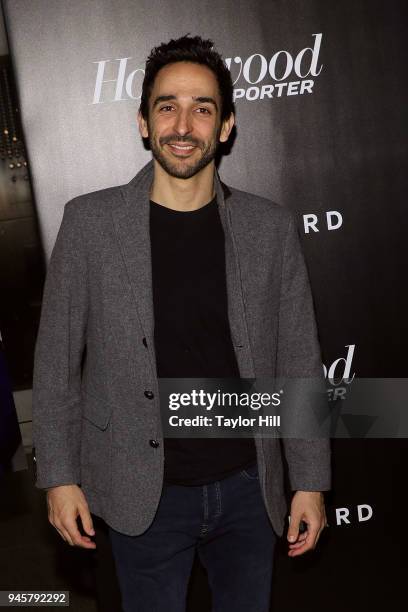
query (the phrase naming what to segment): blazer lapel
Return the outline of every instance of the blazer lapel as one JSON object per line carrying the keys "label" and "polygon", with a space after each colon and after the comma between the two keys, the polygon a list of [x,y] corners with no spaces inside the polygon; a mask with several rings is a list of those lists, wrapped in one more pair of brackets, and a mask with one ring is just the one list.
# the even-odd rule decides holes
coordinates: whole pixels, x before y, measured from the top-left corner
{"label": "blazer lapel", "polygon": [[[112,211],[113,222],[117,235],[123,260],[132,289],[135,301],[135,311],[138,315],[143,332],[154,357],[154,312],[152,282],[150,231],[150,191],[154,174],[154,165],[151,159],[129,183],[121,187],[122,201],[118,201]],[[253,377],[253,367],[252,358],[249,348],[249,340],[245,317],[238,252],[233,233],[231,218],[231,212],[225,202],[232,194],[226,185],[222,183],[216,169],[214,179],[219,213],[225,236],[226,277],[228,301],[228,315],[231,333],[240,371],[242,377]]]}
{"label": "blazer lapel", "polygon": [[118,202],[112,212],[113,219],[123,260],[132,289],[135,302],[135,311],[139,316],[140,323],[149,346],[153,347],[153,335],[154,323],[150,242],[150,219],[149,215],[150,209],[150,189],[153,178],[153,161],[151,161],[127,184],[121,187],[122,200]]}
{"label": "blazer lapel", "polygon": [[245,312],[244,296],[238,248],[233,229],[233,206],[226,202],[232,195],[228,187],[222,183],[216,169],[215,176],[215,183],[217,195],[218,209],[225,236],[225,262],[228,305],[228,316],[231,336],[241,378],[252,378],[255,374],[253,359],[250,346],[249,334]]}

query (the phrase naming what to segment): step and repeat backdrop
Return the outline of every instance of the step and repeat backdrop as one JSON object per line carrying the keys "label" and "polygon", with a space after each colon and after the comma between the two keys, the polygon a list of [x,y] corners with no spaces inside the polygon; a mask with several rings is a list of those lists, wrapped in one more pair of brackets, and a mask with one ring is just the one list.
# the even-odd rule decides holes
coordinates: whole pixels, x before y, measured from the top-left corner
{"label": "step and repeat backdrop", "polygon": [[[129,181],[150,158],[139,137],[136,120],[145,61],[151,47],[187,33],[213,39],[233,76],[237,126],[232,148],[221,160],[219,171],[225,183],[269,198],[295,211],[312,284],[325,370],[342,388],[353,383],[354,378],[406,377],[406,335],[405,242],[407,215],[403,200],[407,191],[405,102],[406,98],[404,3],[399,1],[355,0],[246,0],[238,1],[158,0],[4,0],[4,8],[42,237],[47,259],[51,253],[66,202],[76,195]],[[333,489],[327,497],[328,526],[317,551],[306,558],[287,559],[285,541],[279,551],[274,579],[273,602],[283,612],[314,604],[316,610],[369,610],[383,602],[394,611],[402,609],[401,581],[408,564],[401,553],[406,530],[405,503],[407,443],[405,439],[368,439],[362,423],[360,438],[333,440]]]}

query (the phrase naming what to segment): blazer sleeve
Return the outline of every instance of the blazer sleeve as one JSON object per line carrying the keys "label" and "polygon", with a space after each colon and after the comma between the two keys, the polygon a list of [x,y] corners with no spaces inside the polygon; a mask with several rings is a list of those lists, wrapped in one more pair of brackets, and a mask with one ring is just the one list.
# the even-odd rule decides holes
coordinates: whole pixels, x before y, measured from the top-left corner
{"label": "blazer sleeve", "polygon": [[[277,363],[277,377],[288,380],[290,401],[283,402],[290,414],[282,413],[282,421],[289,417],[291,434],[281,437],[288,468],[291,490],[314,491],[322,491],[331,489],[331,451],[329,433],[324,434],[323,429],[319,427],[319,435],[309,435],[317,430],[312,424],[316,416],[316,401],[328,413],[327,397],[325,391],[325,383],[310,283],[293,215],[290,214],[283,255],[278,332]],[[295,431],[301,432],[298,438],[294,436]]]}
{"label": "blazer sleeve", "polygon": [[87,281],[87,264],[81,232],[80,209],[72,200],[65,205],[63,217],[49,263],[44,286],[41,314],[34,355],[33,388],[33,435],[34,459],[36,466],[36,487],[44,489],[59,485],[80,483],[80,444],[81,410],[80,405],[81,363],[85,342],[88,304]]}

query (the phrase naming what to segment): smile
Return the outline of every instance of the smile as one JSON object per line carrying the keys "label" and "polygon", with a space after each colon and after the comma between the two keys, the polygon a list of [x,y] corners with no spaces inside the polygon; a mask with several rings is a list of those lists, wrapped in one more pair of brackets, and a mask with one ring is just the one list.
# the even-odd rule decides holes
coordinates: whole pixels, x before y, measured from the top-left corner
{"label": "smile", "polygon": [[168,146],[170,147],[173,152],[181,153],[182,154],[186,154],[190,152],[197,147],[190,145],[183,145],[169,144]]}

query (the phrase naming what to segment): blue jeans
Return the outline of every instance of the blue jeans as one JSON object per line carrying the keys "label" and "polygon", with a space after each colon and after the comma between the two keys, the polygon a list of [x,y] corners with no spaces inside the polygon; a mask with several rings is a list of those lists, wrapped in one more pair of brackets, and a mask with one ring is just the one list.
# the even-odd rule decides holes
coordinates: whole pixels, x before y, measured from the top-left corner
{"label": "blue jeans", "polygon": [[224,479],[205,485],[194,486],[164,485],[158,508],[153,522],[143,534],[136,536],[128,536],[108,528],[122,597],[123,612],[185,612],[188,583],[196,550],[203,565],[207,571],[214,612],[269,612],[274,549],[277,537],[268,518],[261,493],[257,464],[250,467]]}

